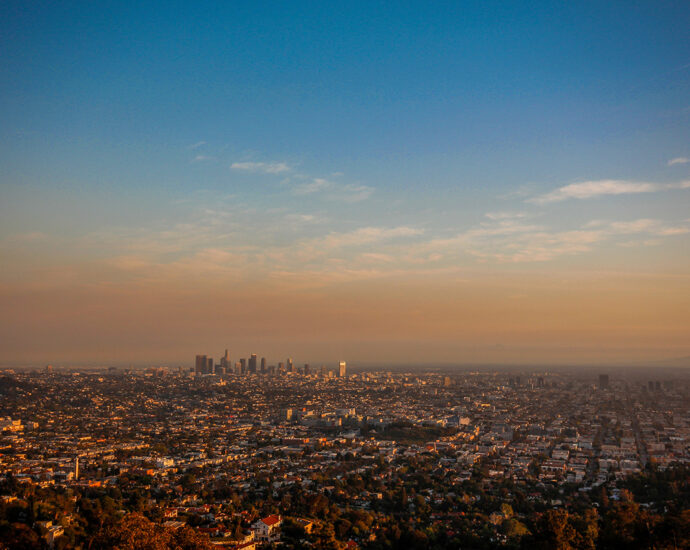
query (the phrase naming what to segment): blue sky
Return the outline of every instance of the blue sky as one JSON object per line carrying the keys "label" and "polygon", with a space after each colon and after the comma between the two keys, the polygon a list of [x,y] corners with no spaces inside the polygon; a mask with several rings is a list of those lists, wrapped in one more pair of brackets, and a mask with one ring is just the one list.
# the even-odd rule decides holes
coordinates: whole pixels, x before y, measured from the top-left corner
{"label": "blue sky", "polygon": [[[226,289],[240,280],[264,281],[263,300],[272,284],[300,281],[300,291],[344,284],[365,284],[384,278],[395,282],[423,276],[440,277],[440,287],[457,277],[511,282],[519,273],[559,281],[564,273],[580,272],[580,282],[596,273],[650,274],[682,280],[690,275],[688,258],[690,155],[690,8],[686,2],[602,2],[350,3],[338,6],[321,3],[88,3],[76,4],[4,2],[0,9],[0,227],[1,251],[11,267],[4,276],[4,291],[15,297],[48,284],[52,291],[161,283]],[[14,354],[20,357],[31,328],[51,333],[38,319],[25,319]],[[671,328],[681,333],[689,320],[678,313]],[[556,307],[563,294],[533,297]],[[610,329],[632,335],[612,319]],[[194,264],[209,266],[208,270],[184,270]],[[363,294],[353,300],[366,309]],[[651,316],[639,326],[654,327]]]}

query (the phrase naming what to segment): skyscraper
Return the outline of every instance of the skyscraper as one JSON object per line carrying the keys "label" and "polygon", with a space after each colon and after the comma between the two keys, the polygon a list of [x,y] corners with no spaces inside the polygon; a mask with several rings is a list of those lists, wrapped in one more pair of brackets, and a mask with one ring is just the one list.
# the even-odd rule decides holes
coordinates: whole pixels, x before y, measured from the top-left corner
{"label": "skyscraper", "polygon": [[600,374],[599,377],[599,387],[602,388],[608,388],[609,386],[609,375],[607,374]]}
{"label": "skyscraper", "polygon": [[254,374],[258,373],[257,372],[257,354],[252,353],[250,357],[249,362],[249,373]]}
{"label": "skyscraper", "polygon": [[264,357],[261,358],[260,368],[260,372],[264,375],[267,371],[266,366],[266,358]]}
{"label": "skyscraper", "polygon": [[294,366],[292,358],[288,358],[287,361],[287,372],[290,373],[294,373]]}
{"label": "skyscraper", "polygon": [[197,355],[195,359],[195,372],[197,375],[206,374],[214,374],[214,366],[213,359],[204,355]]}
{"label": "skyscraper", "polygon": [[230,365],[229,354],[228,349],[225,349],[225,353],[224,355],[221,359],[220,366],[221,364],[221,373],[224,374],[228,374],[230,370]]}
{"label": "skyscraper", "polygon": [[339,364],[339,372],[338,376],[341,378],[347,377],[346,376],[346,362],[344,361],[340,361]]}

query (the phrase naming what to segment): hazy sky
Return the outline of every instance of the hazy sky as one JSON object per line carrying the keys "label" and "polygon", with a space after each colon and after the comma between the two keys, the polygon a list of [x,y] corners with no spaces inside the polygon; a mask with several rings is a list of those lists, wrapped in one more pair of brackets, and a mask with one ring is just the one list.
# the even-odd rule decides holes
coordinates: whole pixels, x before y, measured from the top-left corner
{"label": "hazy sky", "polygon": [[217,356],[228,346],[233,359],[256,352],[273,363],[291,354],[297,361],[386,361],[556,363],[638,361],[690,356],[690,4],[686,2],[368,2],[356,3],[163,2],[142,7],[140,2],[52,3],[7,1],[0,3],[0,344],[1,362],[141,362],[191,364],[195,352]]}

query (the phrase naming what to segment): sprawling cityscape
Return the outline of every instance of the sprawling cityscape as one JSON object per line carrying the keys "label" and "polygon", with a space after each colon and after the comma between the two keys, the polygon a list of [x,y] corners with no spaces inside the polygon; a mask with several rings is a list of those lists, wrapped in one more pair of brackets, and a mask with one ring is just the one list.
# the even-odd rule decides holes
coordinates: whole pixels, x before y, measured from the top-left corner
{"label": "sprawling cityscape", "polygon": [[4,0],[0,2],[0,550],[619,550],[689,550],[690,537],[690,1],[622,0],[575,2],[496,0],[331,2],[250,0],[72,2]]}
{"label": "sprawling cityscape", "polygon": [[232,363],[227,349],[219,362],[198,354],[192,366],[133,369],[46,368],[31,370],[4,370],[1,375],[0,513],[13,527],[0,530],[0,545],[29,548],[143,548],[141,540],[157,540],[160,548],[374,548],[623,548],[687,548],[690,462],[690,378],[687,371],[656,371],[653,380],[621,371],[522,370],[518,369],[376,370],[349,372],[346,362],[299,367],[290,359],[269,365],[255,354]]}

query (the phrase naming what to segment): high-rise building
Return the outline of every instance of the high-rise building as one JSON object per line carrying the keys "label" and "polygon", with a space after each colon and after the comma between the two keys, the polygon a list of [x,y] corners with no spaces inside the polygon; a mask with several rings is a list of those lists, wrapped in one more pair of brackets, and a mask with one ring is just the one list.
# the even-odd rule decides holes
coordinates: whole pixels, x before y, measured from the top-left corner
{"label": "high-rise building", "polygon": [[288,358],[287,361],[287,372],[292,373],[294,373],[294,366],[292,358]]}
{"label": "high-rise building", "polygon": [[609,386],[609,375],[607,374],[600,374],[599,377],[599,387],[603,389],[604,388],[608,388]]}
{"label": "high-rise building", "polygon": [[339,372],[338,376],[341,378],[347,377],[346,376],[346,362],[344,361],[340,361],[339,364]]}
{"label": "high-rise building", "polygon": [[246,364],[246,360],[245,358],[241,358],[240,361],[240,374],[244,375],[247,371]]}
{"label": "high-rise building", "polygon": [[206,366],[206,356],[204,355],[196,355],[195,362],[195,373],[198,374],[203,374]]}
{"label": "high-rise building", "polygon": [[264,357],[261,358],[260,368],[260,372],[264,375],[267,371],[267,367],[266,358]]}
{"label": "high-rise building", "polygon": [[311,373],[310,365],[309,364],[305,364],[304,367],[304,374],[305,376],[309,376]]}
{"label": "high-rise building", "polygon": [[257,354],[252,353],[250,357],[249,362],[249,372],[253,374],[257,374]]}
{"label": "high-rise building", "polygon": [[195,359],[195,373],[199,375],[204,374],[214,374],[214,366],[213,359],[204,355],[197,355]]}

